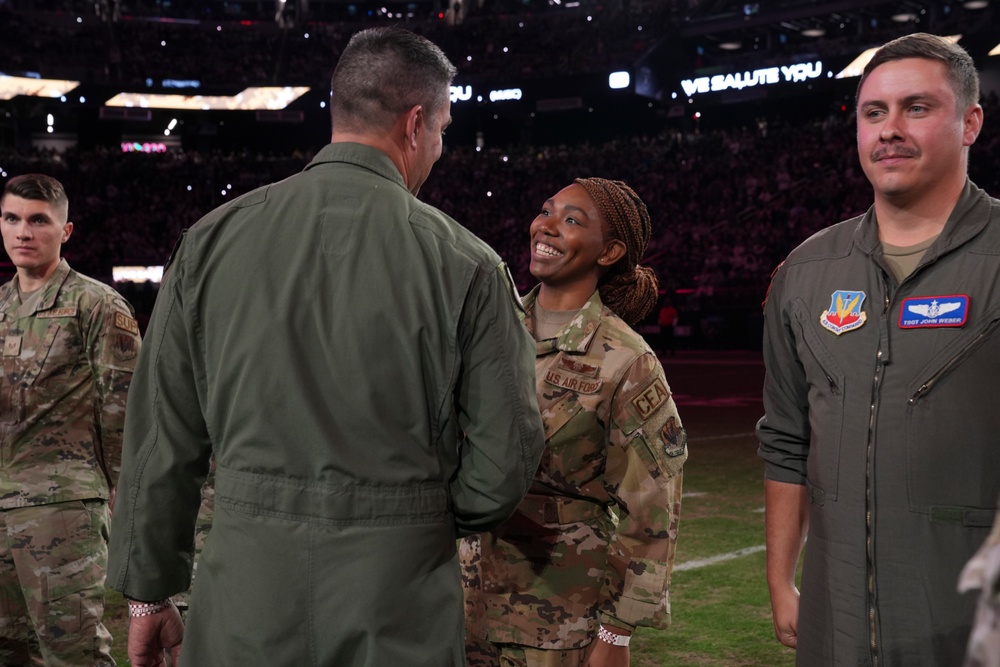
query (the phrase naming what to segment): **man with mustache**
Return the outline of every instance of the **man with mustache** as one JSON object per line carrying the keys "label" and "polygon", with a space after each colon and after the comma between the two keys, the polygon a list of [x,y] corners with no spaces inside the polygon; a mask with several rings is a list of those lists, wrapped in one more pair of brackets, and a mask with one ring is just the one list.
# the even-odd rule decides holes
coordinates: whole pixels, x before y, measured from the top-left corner
{"label": "man with mustache", "polygon": [[[898,38],[879,49],[865,69],[857,91],[857,140],[861,165],[874,190],[874,204],[866,214],[823,230],[794,250],[774,274],[765,305],[765,414],[756,427],[766,468],[767,576],[777,639],[796,650],[798,665],[960,665],[973,618],[975,595],[957,593],[958,573],[988,535],[1000,486],[999,412],[993,405],[1000,373],[1000,204],[967,179],[968,152],[983,124],[978,75],[970,55],[948,40],[920,33]],[[800,594],[795,585],[796,566],[807,535]]]}

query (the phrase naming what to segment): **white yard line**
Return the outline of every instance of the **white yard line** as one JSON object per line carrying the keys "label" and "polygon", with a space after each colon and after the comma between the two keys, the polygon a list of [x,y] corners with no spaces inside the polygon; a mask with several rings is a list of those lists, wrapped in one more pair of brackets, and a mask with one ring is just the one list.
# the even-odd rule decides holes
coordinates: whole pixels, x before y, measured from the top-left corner
{"label": "white yard line", "polygon": [[765,550],[765,545],[759,545],[742,549],[732,552],[718,555],[707,558],[689,561],[675,565],[673,569],[674,572],[696,569],[723,562],[751,555]]}

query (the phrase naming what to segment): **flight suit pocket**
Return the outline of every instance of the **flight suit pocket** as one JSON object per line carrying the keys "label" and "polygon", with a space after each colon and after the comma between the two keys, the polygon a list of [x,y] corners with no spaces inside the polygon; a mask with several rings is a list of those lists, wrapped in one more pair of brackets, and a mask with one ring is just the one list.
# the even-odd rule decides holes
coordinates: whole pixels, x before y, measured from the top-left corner
{"label": "flight suit pocket", "polygon": [[1000,333],[1000,312],[995,310],[986,317],[988,324],[975,329],[954,332],[957,338],[936,357],[932,358],[908,386],[909,393],[906,409],[906,459],[907,491],[911,511],[929,515],[931,522],[957,523],[961,525],[977,525],[976,514],[986,518],[993,511],[1000,488],[997,473],[1000,468],[1000,449],[996,445],[996,434],[1000,432],[1000,411],[992,408],[1000,363],[996,350]]}
{"label": "flight suit pocket", "polygon": [[[818,315],[800,301],[796,301],[793,308],[794,322],[798,334],[796,338],[797,355],[803,367],[808,385],[808,399],[810,428],[813,433],[822,433],[825,441],[838,444],[841,440],[844,418],[844,393],[845,375],[825,344],[818,334]],[[810,450],[807,466],[807,479],[811,487],[820,490],[820,495],[827,500],[836,500],[837,496],[840,462],[840,446],[816,447]]]}

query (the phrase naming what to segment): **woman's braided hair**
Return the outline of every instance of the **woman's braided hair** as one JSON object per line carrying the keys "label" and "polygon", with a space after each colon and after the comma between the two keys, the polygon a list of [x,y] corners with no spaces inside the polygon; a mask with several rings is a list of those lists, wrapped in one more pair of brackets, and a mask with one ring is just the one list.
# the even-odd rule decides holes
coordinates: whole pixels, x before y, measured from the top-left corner
{"label": "woman's braided hair", "polygon": [[635,192],[624,182],[592,177],[574,179],[588,192],[607,223],[612,237],[623,242],[626,249],[626,255],[609,268],[599,281],[598,288],[602,301],[617,315],[630,325],[638,324],[654,307],[658,297],[658,282],[651,268],[639,264],[647,248],[651,234],[651,221],[646,206]]}

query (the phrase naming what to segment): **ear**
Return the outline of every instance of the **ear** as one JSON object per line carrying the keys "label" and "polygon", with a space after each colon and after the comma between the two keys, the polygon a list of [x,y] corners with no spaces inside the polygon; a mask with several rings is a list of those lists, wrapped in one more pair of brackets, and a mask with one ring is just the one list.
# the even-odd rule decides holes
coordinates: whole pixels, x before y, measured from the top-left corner
{"label": "ear", "polygon": [[63,229],[63,233],[61,243],[65,243],[70,237],[72,233],[74,227],[73,222],[69,221],[65,223]]}
{"label": "ear", "polygon": [[599,265],[606,268],[611,266],[625,256],[626,252],[626,246],[621,240],[615,239],[611,239],[607,244],[604,251],[597,261]]}
{"label": "ear", "polygon": [[978,104],[971,106],[965,113],[963,120],[963,146],[971,146],[976,140],[982,128],[983,120],[983,108]]}
{"label": "ear", "polygon": [[421,105],[415,105],[406,112],[404,125],[405,133],[404,139],[407,145],[414,150],[417,146],[417,134],[425,129],[425,118],[424,111]]}

